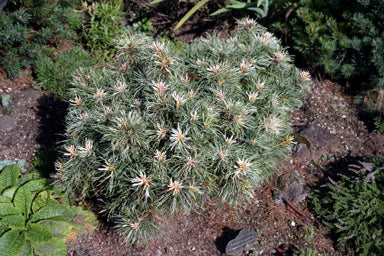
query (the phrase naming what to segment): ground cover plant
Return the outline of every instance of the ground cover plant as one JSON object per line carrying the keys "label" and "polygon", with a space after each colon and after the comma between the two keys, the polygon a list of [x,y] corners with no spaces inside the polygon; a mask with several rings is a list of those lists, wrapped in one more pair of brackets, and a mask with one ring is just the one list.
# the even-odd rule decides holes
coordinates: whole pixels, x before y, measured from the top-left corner
{"label": "ground cover plant", "polygon": [[[10,165],[3,168],[0,174],[0,255],[9,256],[30,255],[53,256],[66,255],[67,248],[64,242],[68,239],[73,239],[77,234],[91,231],[95,229],[97,225],[97,218],[92,212],[81,210],[83,208],[60,203],[58,195],[51,189],[49,180],[41,177],[38,173],[30,173],[19,178],[20,168],[16,165]],[[74,221],[81,217],[82,221]]]}
{"label": "ground cover plant", "polygon": [[92,55],[88,52],[84,50],[81,46],[74,46],[65,52],[58,54],[52,58],[46,55],[40,55],[35,61],[35,65],[36,81],[38,86],[43,90],[48,93],[50,93],[60,98],[65,98],[67,94],[67,88],[73,74],[79,66],[91,66],[95,64],[95,60],[93,60]]}
{"label": "ground cover plant", "polygon": [[229,39],[220,39],[214,34],[189,45],[175,44],[128,31],[115,42],[118,50],[115,60],[107,69],[81,69],[74,77],[67,123],[67,138],[63,158],[56,163],[57,171],[55,178],[61,190],[78,198],[97,198],[101,211],[112,220],[126,241],[145,240],[164,214],[182,209],[187,212],[198,209],[207,198],[217,195],[221,199],[234,205],[252,198],[254,190],[261,185],[273,174],[275,165],[284,158],[290,147],[290,113],[299,105],[309,83],[309,74],[296,69],[287,53],[276,38],[253,20],[242,19],[235,33]]}
{"label": "ground cover plant", "polygon": [[384,179],[384,161],[382,157],[377,159],[372,159],[357,165],[351,165],[350,169],[346,172],[340,173],[340,179],[336,180],[330,179],[327,190],[315,190],[312,199],[312,203],[316,213],[321,220],[332,230],[337,239],[337,244],[340,251],[349,255],[382,255],[384,251],[383,229],[384,213],[383,209],[384,205],[383,187]]}

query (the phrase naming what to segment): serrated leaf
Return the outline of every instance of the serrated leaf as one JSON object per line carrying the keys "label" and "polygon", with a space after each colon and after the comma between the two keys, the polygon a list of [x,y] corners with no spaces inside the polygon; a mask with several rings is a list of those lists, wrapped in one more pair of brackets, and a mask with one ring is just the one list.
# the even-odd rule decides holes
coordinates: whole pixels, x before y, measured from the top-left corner
{"label": "serrated leaf", "polygon": [[32,248],[31,243],[30,241],[26,241],[26,243],[23,250],[20,255],[21,256],[33,256],[33,252]]}
{"label": "serrated leaf", "polygon": [[0,238],[0,256],[19,256],[23,250],[26,242],[24,233],[17,230],[12,230],[3,234]]}
{"label": "serrated leaf", "polygon": [[3,190],[2,194],[0,198],[0,202],[12,202],[13,198],[15,193],[18,188],[18,186],[13,186],[8,188],[4,190]]}
{"label": "serrated leaf", "polygon": [[76,215],[82,216],[83,222],[87,229],[93,230],[94,229],[98,226],[99,222],[96,215],[91,211],[82,209],[82,207],[78,206],[72,206],[71,208],[72,212]]}
{"label": "serrated leaf", "polygon": [[27,227],[27,232],[26,230],[25,235],[26,239],[30,240],[33,244],[44,244],[49,242],[53,237],[52,231],[48,228],[42,225],[34,223],[30,223]]}
{"label": "serrated leaf", "polygon": [[41,179],[42,177],[42,175],[38,173],[34,172],[36,173],[29,173],[21,176],[17,182],[17,185],[20,186],[29,181],[34,180]]}
{"label": "serrated leaf", "polygon": [[36,195],[32,203],[32,212],[34,213],[38,211],[41,208],[49,204],[55,203],[56,201],[52,198],[51,194],[47,191],[42,191]]}
{"label": "serrated leaf", "polygon": [[28,181],[24,183],[21,187],[23,187],[26,191],[33,192],[38,192],[49,189],[49,185],[50,183],[49,179],[43,178],[44,179],[40,179]]}
{"label": "serrated leaf", "polygon": [[1,194],[3,190],[7,188],[15,185],[19,176],[20,172],[20,168],[15,164],[11,165],[10,165],[4,168],[0,174],[0,192]]}
{"label": "serrated leaf", "polygon": [[6,225],[13,229],[17,229],[21,230],[25,228],[25,222],[26,220],[24,216],[20,215],[7,215],[1,219],[2,224],[5,225]]}
{"label": "serrated leaf", "polygon": [[18,187],[20,188],[16,191],[13,202],[15,207],[21,210],[24,214],[29,215],[31,211],[32,199],[32,193],[26,190],[22,187]]}
{"label": "serrated leaf", "polygon": [[40,220],[44,220],[48,219],[57,218],[65,219],[69,215],[68,213],[68,209],[64,206],[58,203],[54,204],[50,204],[41,208],[31,217],[30,222],[36,222]]}
{"label": "serrated leaf", "polygon": [[55,237],[63,238],[71,231],[73,227],[70,222],[65,221],[49,220],[45,220],[43,221],[39,221],[38,224],[50,229],[52,233]]}
{"label": "serrated leaf", "polygon": [[14,215],[21,214],[21,212],[13,205],[14,204],[9,202],[7,203],[0,203],[0,218],[1,218],[7,215]]}
{"label": "serrated leaf", "polygon": [[5,232],[9,230],[9,228],[1,223],[1,220],[0,222],[0,236],[2,236]]}
{"label": "serrated leaf", "polygon": [[67,248],[65,244],[62,240],[59,239],[54,237],[49,242],[49,243],[38,245],[33,245],[33,248],[36,254],[38,254],[40,256],[66,256],[67,252]]}

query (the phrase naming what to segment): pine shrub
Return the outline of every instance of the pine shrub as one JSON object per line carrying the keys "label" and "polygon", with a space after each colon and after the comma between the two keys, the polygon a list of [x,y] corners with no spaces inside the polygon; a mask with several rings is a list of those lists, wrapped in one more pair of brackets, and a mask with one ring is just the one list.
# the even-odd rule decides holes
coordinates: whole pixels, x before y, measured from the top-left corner
{"label": "pine shrub", "polygon": [[356,165],[352,165],[348,171],[341,173],[340,180],[330,180],[326,190],[316,190],[312,196],[312,204],[316,213],[326,226],[330,228],[337,240],[338,249],[347,255],[383,255],[384,251],[383,225],[384,221],[384,158],[375,159]]}
{"label": "pine shrub", "polygon": [[162,216],[180,210],[186,211],[197,211],[209,197],[216,197],[233,205],[242,203],[252,198],[255,189],[269,178],[289,150],[291,141],[290,114],[299,105],[310,80],[307,72],[301,72],[293,65],[290,57],[274,36],[252,19],[240,20],[238,28],[227,40],[212,35],[188,45],[174,44],[129,31],[115,41],[117,54],[114,60],[108,67],[80,69],[73,79],[69,112],[66,119],[67,135],[62,159],[56,163],[57,171],[55,175],[56,182],[63,191],[78,198],[96,198],[101,211],[113,222],[128,243],[136,240],[145,241]]}

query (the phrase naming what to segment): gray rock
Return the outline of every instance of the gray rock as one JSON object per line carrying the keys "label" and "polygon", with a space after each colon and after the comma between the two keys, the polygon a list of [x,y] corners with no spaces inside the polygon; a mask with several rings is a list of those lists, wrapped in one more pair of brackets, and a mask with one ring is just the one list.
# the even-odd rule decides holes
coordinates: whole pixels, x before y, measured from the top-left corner
{"label": "gray rock", "polygon": [[277,189],[273,193],[273,200],[278,204],[283,204],[284,200],[288,200],[294,204],[298,204],[307,198],[307,194],[303,185],[304,183],[299,174],[295,169],[292,173],[284,174],[280,176],[277,180],[277,185],[276,183]]}
{"label": "gray rock", "polygon": [[256,242],[257,237],[258,235],[256,231],[249,232],[244,229],[240,231],[240,232],[233,240],[229,241],[226,247],[225,252],[227,255],[241,255],[246,245],[251,245]]}

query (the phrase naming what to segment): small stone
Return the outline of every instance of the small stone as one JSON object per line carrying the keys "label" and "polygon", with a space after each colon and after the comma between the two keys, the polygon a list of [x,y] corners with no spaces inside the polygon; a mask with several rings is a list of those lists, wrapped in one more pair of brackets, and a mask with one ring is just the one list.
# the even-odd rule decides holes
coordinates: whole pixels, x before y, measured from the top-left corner
{"label": "small stone", "polygon": [[292,171],[294,172],[281,175],[277,180],[276,185],[277,189],[273,191],[273,199],[276,203],[280,205],[284,203],[284,200],[290,200],[293,204],[297,204],[301,202],[306,199],[307,195],[304,186],[304,182],[300,176],[297,170]]}
{"label": "small stone", "polygon": [[253,231],[252,232],[248,232],[248,231],[244,229],[240,231],[240,232],[236,237],[227,244],[225,252],[228,255],[241,255],[246,245],[250,245],[256,242],[257,236],[257,232]]}
{"label": "small stone", "polygon": [[298,143],[293,147],[293,151],[292,154],[293,158],[296,158],[302,160],[306,160],[310,159],[311,155],[311,154],[310,150],[309,150],[307,145],[303,143]]}

